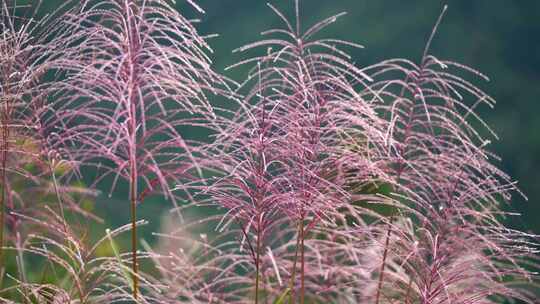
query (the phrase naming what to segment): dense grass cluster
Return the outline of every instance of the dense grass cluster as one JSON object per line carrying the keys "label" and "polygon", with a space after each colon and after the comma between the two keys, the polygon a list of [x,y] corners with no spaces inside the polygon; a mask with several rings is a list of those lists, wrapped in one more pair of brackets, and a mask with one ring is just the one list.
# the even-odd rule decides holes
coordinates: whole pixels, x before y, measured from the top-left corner
{"label": "dense grass cluster", "polygon": [[[495,165],[498,158],[486,148],[495,135],[477,113],[478,107],[492,107],[496,102],[473,83],[488,78],[470,67],[430,55],[430,46],[446,8],[435,24],[420,60],[390,59],[368,66],[356,66],[348,52],[357,43],[324,37],[323,30],[345,14],[334,15],[307,28],[302,24],[299,0],[294,1],[293,17],[268,3],[283,27],[263,31],[263,39],[235,50],[245,58],[229,68],[248,66],[244,81],[234,81],[212,69],[208,37],[197,34],[194,20],[185,19],[168,0],[71,0],[51,14],[41,16],[38,4],[17,7],[16,1],[2,1],[0,11],[1,170],[0,265],[0,300],[4,303],[389,303],[417,304],[536,303],[537,236],[503,226],[511,195],[522,195],[513,180]],[[96,187],[105,183],[113,194],[121,183],[130,187],[124,203],[132,222],[107,232],[96,240],[89,231],[89,224],[102,221],[87,206],[100,198]],[[171,201],[170,217],[164,218],[157,244],[149,244],[137,235],[138,226],[147,223],[137,217],[137,207],[152,195]],[[124,232],[131,235],[131,248],[119,247],[116,237]],[[41,276],[29,275],[28,267],[41,268]],[[189,6],[202,14],[202,8],[189,0]]]}

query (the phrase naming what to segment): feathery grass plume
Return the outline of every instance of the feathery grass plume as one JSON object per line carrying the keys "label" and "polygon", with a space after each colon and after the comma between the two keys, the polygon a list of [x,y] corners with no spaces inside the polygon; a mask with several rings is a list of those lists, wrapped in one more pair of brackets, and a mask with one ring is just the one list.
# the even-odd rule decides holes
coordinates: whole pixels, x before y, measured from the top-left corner
{"label": "feathery grass plume", "polygon": [[[4,243],[5,213],[6,207],[13,209],[16,201],[21,201],[20,191],[15,184],[21,181],[26,181],[37,186],[44,181],[44,176],[50,175],[57,169],[50,166],[53,161],[48,157],[57,153],[51,150],[47,142],[47,134],[40,120],[42,115],[46,110],[47,89],[53,81],[47,80],[46,75],[50,70],[53,62],[62,52],[51,42],[51,34],[58,23],[62,10],[62,6],[47,16],[39,16],[41,1],[37,1],[31,5],[21,5],[14,1],[1,1],[0,6],[0,91],[1,97],[0,101],[1,113],[0,118],[1,138],[0,142],[1,164],[0,168],[2,195],[0,202],[0,268],[4,267],[2,260],[2,247]],[[35,172],[33,163],[46,166]]]}
{"label": "feathery grass plume", "polygon": [[157,275],[142,274],[150,284],[142,284],[141,288],[145,290],[141,299],[145,303],[252,303],[254,299],[252,291],[252,275],[254,271],[251,255],[245,254],[238,244],[241,242],[236,229],[230,229],[223,231],[216,231],[222,219],[221,215],[212,216],[197,214],[198,205],[182,206],[183,214],[183,221],[180,225],[177,219],[167,219],[160,232],[155,234],[160,238],[157,247],[153,249],[148,248],[150,256],[157,271]]}
{"label": "feathery grass plume", "polygon": [[10,165],[14,168],[19,168],[18,174],[10,174],[8,186],[9,192],[6,208],[6,221],[7,241],[15,241],[19,236],[23,239],[36,228],[29,224],[22,218],[16,215],[21,213],[27,217],[38,217],[45,212],[47,207],[53,207],[62,217],[71,216],[81,216],[102,223],[101,219],[92,213],[93,203],[92,199],[97,195],[96,191],[85,187],[83,183],[78,181],[62,184],[58,180],[69,173],[72,169],[69,163],[65,162],[56,155],[47,155],[46,159],[36,158],[38,147],[33,146],[30,140],[19,139],[17,146],[26,146],[19,149],[28,155],[19,155],[19,157],[10,159]]}
{"label": "feathery grass plume", "polygon": [[[227,87],[221,77],[212,71],[207,53],[210,49],[205,40],[195,29],[192,21],[185,18],[174,9],[172,2],[159,0],[114,0],[106,1],[86,0],[77,5],[66,18],[62,39],[68,46],[64,59],[59,65],[69,78],[60,84],[55,103],[56,118],[48,123],[63,126],[57,144],[71,147],[70,155],[83,166],[96,165],[100,170],[98,181],[108,176],[113,177],[111,192],[115,189],[118,179],[125,179],[129,185],[132,223],[136,221],[136,207],[148,193],[161,193],[176,205],[176,200],[169,185],[179,184],[187,169],[194,167],[191,163],[199,145],[184,134],[185,130],[205,127],[203,122],[214,114],[205,93],[225,93]],[[133,295],[137,298],[137,242],[136,227],[132,226],[132,237]],[[195,9],[200,10],[193,2]]]}
{"label": "feathery grass plume", "polygon": [[[266,141],[270,147],[265,155],[270,171],[272,162],[278,163],[281,168],[278,179],[283,197],[276,207],[291,217],[298,227],[298,253],[300,268],[300,301],[304,303],[304,241],[310,228],[320,221],[335,213],[344,201],[348,201],[349,194],[344,188],[347,179],[354,179],[357,184],[366,184],[378,180],[381,174],[372,163],[370,155],[383,155],[383,124],[371,105],[372,100],[364,100],[356,92],[368,87],[369,77],[350,62],[350,57],[341,47],[362,47],[354,43],[334,39],[314,38],[322,30],[337,20],[343,13],[324,19],[304,31],[301,27],[299,3],[295,0],[295,23],[288,20],[283,13],[269,3],[270,8],[283,20],[284,28],[268,30],[262,33],[271,37],[247,45],[237,50],[242,52],[257,48],[267,48],[267,54],[244,60],[235,65],[255,64],[245,84],[254,83],[247,97],[247,104],[258,102],[255,106],[267,110],[265,131],[272,133]],[[350,137],[357,138],[357,151],[348,154],[343,143],[349,141]],[[338,170],[356,166],[361,175],[339,174]],[[295,286],[291,286],[291,299],[295,300]],[[255,142],[257,136],[264,138],[258,133],[253,135]],[[238,121],[248,121],[242,117]]]}
{"label": "feathery grass plume", "polygon": [[[206,38],[198,35],[193,23],[174,10],[174,0],[71,0],[53,14],[37,19],[32,17],[38,7],[17,6],[15,1],[0,3],[0,58],[2,185],[2,228],[9,228],[11,246],[5,247],[15,259],[18,271],[7,271],[7,284],[0,283],[0,302],[53,303],[287,303],[345,303],[465,304],[537,301],[529,286],[538,281],[534,270],[539,269],[537,236],[506,228],[503,224],[510,195],[520,194],[515,182],[493,163],[498,158],[489,151],[484,129],[495,136],[477,113],[478,106],[493,106],[495,101],[466,78],[470,73],[486,80],[486,76],[466,66],[431,56],[429,49],[443,15],[437,21],[419,64],[405,59],[389,59],[365,68],[356,68],[345,48],[361,46],[350,42],[316,37],[343,14],[328,17],[304,31],[301,24],[299,1],[295,0],[292,20],[269,3],[270,7],[283,22],[283,27],[262,32],[265,38],[236,50],[261,54],[235,63],[252,67],[244,82],[235,94],[229,92],[228,80],[211,71]],[[96,193],[72,181],[89,167],[96,167],[101,175],[94,182],[110,181],[112,195],[118,183],[128,183],[132,223],[107,233],[93,245],[86,229],[77,225],[65,211],[96,217],[79,206],[77,200]],[[165,221],[156,249],[143,242],[144,252],[137,251],[137,206],[154,193],[171,200],[179,220]],[[206,99],[208,94],[228,95],[239,109],[217,109]],[[131,250],[120,249],[114,236],[131,231]],[[202,143],[189,136],[193,130],[212,134],[213,143]],[[34,267],[44,269],[41,277],[35,277]],[[186,0],[196,11],[203,12],[194,2]],[[138,270],[142,261],[154,266]],[[59,209],[53,211],[50,201],[58,202]],[[179,204],[181,196],[187,196],[190,202]]]}
{"label": "feathery grass plume", "polygon": [[254,277],[254,294],[255,302],[259,303],[259,292],[261,268],[260,260],[264,252],[266,239],[271,232],[272,223],[283,215],[278,205],[282,201],[287,198],[283,196],[283,186],[289,184],[283,172],[279,149],[275,142],[281,133],[279,123],[273,115],[268,101],[261,90],[263,84],[259,81],[241,102],[239,110],[231,114],[232,118],[221,115],[212,120],[212,125],[216,134],[216,140],[205,148],[204,160],[199,163],[215,175],[209,179],[210,186],[204,188],[203,194],[207,195],[208,204],[216,205],[226,210],[222,220],[222,224],[217,228],[221,231],[229,230],[231,226],[239,226],[238,232],[240,237],[245,241],[256,270]]}
{"label": "feathery grass plume", "polygon": [[15,6],[11,7],[4,1],[1,5],[1,18],[0,29],[2,33],[0,43],[0,60],[2,64],[0,78],[1,107],[2,111],[0,116],[2,133],[1,142],[1,177],[2,181],[1,185],[2,191],[0,210],[0,268],[4,269],[3,256],[5,217],[5,209],[10,199],[8,181],[8,172],[17,170],[19,168],[9,168],[10,159],[15,152],[13,134],[18,130],[26,131],[28,124],[24,109],[26,105],[23,97],[31,91],[36,76],[33,69],[29,68],[33,63],[33,58],[28,54],[33,46],[29,40],[31,24],[24,19],[20,20],[14,15],[14,11],[21,8]]}
{"label": "feathery grass plume", "polygon": [[[275,207],[281,196],[279,178],[274,175],[276,170],[272,153],[268,153],[266,146],[266,137],[260,133],[257,139],[249,142],[244,138],[218,156],[219,162],[216,166],[222,175],[206,192],[210,196],[209,200],[226,209],[221,230],[228,230],[231,223],[239,225],[241,229],[237,231],[246,241],[255,266],[257,270],[255,276],[255,297],[257,304],[259,297],[259,282],[260,278],[259,271],[261,256],[265,239],[270,232],[271,223],[281,216],[279,209]],[[242,133],[248,131],[242,129]]]}
{"label": "feathery grass plume", "polygon": [[[158,275],[142,274],[150,284],[141,286],[144,296],[140,301],[152,303],[252,303],[256,300],[253,291],[254,277],[260,275],[259,300],[265,303],[285,303],[289,294],[289,283],[292,278],[291,271],[295,262],[295,247],[297,247],[297,225],[288,217],[284,216],[274,219],[265,226],[265,246],[258,257],[259,265],[257,266],[254,240],[255,232],[245,233],[246,228],[237,223],[242,221],[226,218],[231,223],[225,223],[222,215],[208,216],[200,213],[198,203],[183,209],[185,222],[179,225],[176,220],[166,220],[161,232],[156,235],[161,239],[155,249],[151,249],[149,254],[158,270]],[[315,237],[305,240],[305,266],[307,270],[305,276],[305,300],[309,303],[356,303],[360,296],[370,274],[370,269],[362,267],[371,263],[361,260],[371,240],[369,231],[360,232],[358,227],[363,225],[347,225],[345,213],[342,209],[339,215],[343,221],[342,229],[327,228],[326,226],[316,226],[311,229]],[[360,220],[365,213],[352,210],[348,215],[356,214]],[[295,283],[300,284],[299,277],[294,277]],[[351,231],[357,232],[353,238],[350,234]]]}
{"label": "feathery grass plume", "polygon": [[[140,287],[147,289],[142,300],[151,303],[252,303],[256,300],[253,291],[253,279],[256,274],[260,275],[260,293],[261,301],[275,303],[287,290],[287,279],[290,275],[293,253],[290,249],[295,243],[296,228],[287,217],[274,220],[267,228],[266,247],[259,256],[259,266],[255,262],[256,256],[253,241],[248,240],[254,236],[245,234],[244,228],[232,222],[227,229],[222,230],[223,220],[221,215],[212,216],[196,215],[197,205],[185,208],[195,208],[195,212],[190,216],[191,212],[184,210],[186,220],[181,226],[175,221],[169,221],[158,235],[160,239],[159,245],[150,254],[159,273],[155,278],[147,280],[152,284]],[[275,257],[271,248],[280,252]],[[279,225],[281,229],[276,229],[273,225]]]}
{"label": "feathery grass plume", "polygon": [[388,120],[389,162],[385,171],[395,178],[394,186],[395,193],[412,211],[401,215],[412,218],[413,228],[408,230],[390,220],[387,227],[378,282],[370,301],[389,303],[398,299],[412,303],[490,303],[493,295],[519,299],[532,303],[532,298],[525,289],[510,287],[520,281],[530,279],[532,275],[524,267],[533,253],[530,244],[532,236],[505,228],[500,222],[505,213],[501,208],[501,202],[508,202],[511,194],[519,192],[511,178],[493,164],[494,155],[484,148],[489,143],[475,126],[481,124],[491,131],[475,111],[481,105],[493,106],[494,100],[462,76],[465,72],[487,79],[484,75],[469,67],[450,61],[441,60],[429,54],[429,48],[445,10],[446,6],[430,36],[419,65],[405,59],[387,60],[362,70],[375,79],[371,89],[388,102],[377,108]]}
{"label": "feathery grass plume", "polygon": [[106,235],[92,244],[89,243],[90,239],[86,233],[84,227],[79,227],[74,222],[70,222],[66,229],[66,219],[49,208],[47,214],[43,213],[40,217],[33,218],[19,215],[32,225],[39,228],[28,239],[14,247],[7,247],[17,253],[19,270],[23,272],[33,265],[37,265],[43,270],[39,279],[27,277],[25,272],[19,279],[12,278],[17,282],[15,287],[7,288],[0,291],[0,295],[9,294],[10,299],[19,298],[23,303],[120,303],[133,298],[125,296],[130,287],[130,281],[128,262],[130,256],[125,254],[118,257],[101,255],[96,251],[115,244],[107,245],[118,235],[131,229],[129,224],[112,231],[107,231]]}

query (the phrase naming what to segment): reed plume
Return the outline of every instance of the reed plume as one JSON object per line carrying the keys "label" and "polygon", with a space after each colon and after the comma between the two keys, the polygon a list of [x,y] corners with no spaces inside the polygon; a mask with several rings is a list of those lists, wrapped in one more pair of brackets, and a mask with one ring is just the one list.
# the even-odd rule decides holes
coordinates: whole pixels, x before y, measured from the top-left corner
{"label": "reed plume", "polygon": [[[55,95],[55,108],[56,120],[51,120],[50,124],[62,125],[62,134],[56,144],[71,147],[70,155],[76,162],[84,166],[95,165],[101,170],[99,180],[112,175],[111,192],[115,189],[118,180],[125,179],[129,185],[129,195],[132,223],[132,254],[133,296],[137,298],[138,281],[136,212],[137,206],[147,194],[159,193],[176,204],[171,185],[178,184],[197,152],[197,144],[184,135],[185,129],[202,126],[201,122],[213,115],[211,106],[205,95],[207,92],[218,93],[225,82],[211,70],[206,39],[197,33],[192,22],[178,13],[169,1],[150,0],[146,1],[119,0],[103,1],[88,0],[76,5],[67,15],[61,38],[66,47],[64,60],[58,63],[58,68],[66,74],[67,80],[61,83]],[[194,8],[200,11],[199,7],[192,3]]]}
{"label": "reed plume", "polygon": [[[363,100],[356,92],[368,87],[370,78],[350,62],[350,56],[340,48],[361,46],[351,42],[327,38],[315,39],[316,35],[344,14],[332,16],[317,23],[304,31],[301,27],[299,2],[295,1],[295,23],[288,20],[280,10],[268,4],[283,23],[283,28],[266,30],[262,35],[271,37],[246,45],[236,51],[243,52],[258,48],[267,49],[266,54],[243,60],[232,66],[253,65],[243,86],[247,92],[229,128],[219,130],[221,135],[216,141],[222,153],[217,159],[227,160],[221,163],[222,171],[231,172],[218,182],[219,191],[212,196],[220,206],[227,208],[227,216],[240,221],[243,228],[255,230],[253,253],[255,268],[259,268],[261,249],[265,247],[264,238],[273,219],[285,214],[295,223],[298,243],[294,246],[295,256],[290,279],[290,300],[295,301],[297,261],[300,266],[300,302],[304,304],[305,276],[305,239],[310,230],[321,221],[334,222],[334,216],[345,203],[350,200],[350,195],[345,188],[352,180],[359,186],[384,178],[370,160],[371,155],[382,154],[383,132],[383,123],[377,116],[371,104],[378,99]],[[355,153],[345,148],[348,144],[342,140],[357,139]],[[255,284],[255,298],[257,303],[259,279],[256,273]]]}
{"label": "reed plume", "polygon": [[[514,180],[497,166],[498,157],[489,150],[491,140],[498,138],[479,114],[482,107],[492,108],[496,101],[475,83],[488,78],[476,69],[431,55],[431,45],[442,22],[446,7],[434,26],[419,61],[396,58],[361,67],[354,63],[349,50],[363,47],[353,42],[324,37],[322,32],[346,14],[340,13],[305,27],[299,0],[293,1],[292,18],[272,4],[267,4],[281,22],[281,26],[264,31],[261,39],[235,50],[245,56],[229,68],[247,66],[249,70],[239,85],[212,70],[208,38],[197,33],[195,22],[178,13],[172,0],[87,0],[69,1],[50,15],[32,18],[35,9],[2,2],[0,10],[1,169],[0,262],[4,252],[12,252],[18,270],[5,276],[12,284],[0,286],[0,302],[20,300],[30,303],[297,303],[339,303],[470,304],[512,302],[536,303],[532,286],[537,285],[538,236],[505,227],[512,196],[523,196]],[[100,220],[77,202],[83,197],[98,194],[93,188],[106,185],[110,195],[128,185],[131,223],[103,235],[93,244],[85,226],[74,224],[73,215]],[[144,251],[139,251],[137,209],[152,194],[173,202],[170,213],[157,237],[157,247],[141,240]],[[26,269],[38,260],[56,277],[50,282],[28,277]],[[130,251],[119,248],[115,236],[130,231]],[[81,184],[88,172],[98,172],[89,190]],[[198,13],[204,12],[194,1],[186,1]],[[229,99],[222,108],[217,98]],[[203,140],[193,133],[208,135]]]}
{"label": "reed plume", "polygon": [[[507,275],[519,280],[529,280],[532,274],[523,267],[534,252],[527,244],[532,236],[503,227],[499,219],[505,214],[502,204],[508,202],[512,194],[521,194],[514,181],[492,163],[497,158],[486,149],[490,142],[475,125],[484,126],[490,136],[496,136],[476,111],[482,104],[492,107],[496,101],[462,76],[468,73],[486,80],[486,76],[471,68],[456,62],[439,59],[429,53],[430,46],[447,7],[445,7],[430,36],[419,64],[405,59],[390,59],[362,70],[375,79],[370,88],[387,101],[376,109],[386,117],[389,148],[386,172],[393,177],[394,196],[412,211],[405,210],[401,215],[412,220],[412,228],[405,231],[392,220],[388,223],[375,297],[375,302],[390,302],[400,288],[405,289],[396,296],[408,303],[477,303],[489,299],[493,293],[503,297],[516,298],[532,303],[532,299],[526,290],[505,288],[503,277]],[[404,268],[406,276],[391,273],[391,278],[385,278],[388,258],[397,254],[391,250],[397,250],[399,265]],[[483,283],[470,285],[475,278]],[[391,235],[398,230],[396,238]],[[393,238],[398,244],[391,244]],[[390,273],[397,271],[394,266]]]}

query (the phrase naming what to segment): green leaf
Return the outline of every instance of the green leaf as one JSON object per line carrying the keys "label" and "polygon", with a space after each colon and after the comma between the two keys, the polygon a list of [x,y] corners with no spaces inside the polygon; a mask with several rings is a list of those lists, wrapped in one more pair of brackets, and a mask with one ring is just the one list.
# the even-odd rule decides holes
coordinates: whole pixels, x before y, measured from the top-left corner
{"label": "green leaf", "polygon": [[110,233],[110,229],[106,229],[106,234],[108,239],[109,239],[111,247],[116,258],[118,262],[122,267],[122,273],[127,282],[129,282],[129,286],[133,286],[132,276],[130,274],[129,268],[123,264],[119,251]]}
{"label": "green leaf", "polygon": [[289,294],[290,288],[287,288],[276,300],[273,304],[284,304],[285,302],[285,300],[288,294]]}

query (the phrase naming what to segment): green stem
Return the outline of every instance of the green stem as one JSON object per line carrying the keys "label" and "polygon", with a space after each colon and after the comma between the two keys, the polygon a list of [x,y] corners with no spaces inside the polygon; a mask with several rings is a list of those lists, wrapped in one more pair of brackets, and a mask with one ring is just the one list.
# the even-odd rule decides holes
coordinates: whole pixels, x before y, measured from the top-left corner
{"label": "green stem", "polygon": [[260,218],[258,222],[257,233],[256,254],[256,269],[255,290],[255,304],[259,304],[259,285],[260,261],[260,257],[261,237],[261,223]]}
{"label": "green stem", "polygon": [[301,236],[300,234],[301,246],[300,244],[301,252],[301,282],[300,303],[304,304],[305,290],[305,259],[304,251],[305,253],[304,241],[305,237],[304,236],[304,221],[302,217],[300,225]]}
{"label": "green stem", "polygon": [[59,192],[59,188],[55,173],[52,165],[51,164],[52,161],[49,157],[49,169],[51,173],[51,176],[53,180],[53,185],[58,204],[61,217],[62,217],[63,222],[64,232],[68,232],[67,226],[64,209],[63,206],[63,202],[61,196]]}
{"label": "green stem", "polygon": [[136,225],[137,219],[137,201],[135,196],[132,190],[131,207],[131,256],[133,261],[132,264],[132,274],[131,274],[133,281],[133,297],[136,301],[138,297],[139,281],[138,273],[137,256],[137,223]]}
{"label": "green stem", "polygon": [[301,224],[300,222],[298,225],[298,235],[296,244],[295,249],[295,253],[291,275],[290,286],[289,288],[290,292],[289,300],[289,304],[294,304],[296,299],[295,298],[295,286],[296,266],[298,258],[298,254],[300,242],[300,230],[302,229]]}
{"label": "green stem", "polygon": [[384,274],[388,252],[389,243],[391,236],[392,232],[392,228],[393,218],[391,218],[389,223],[388,224],[387,232],[386,236],[384,252],[383,253],[383,257],[381,265],[380,273],[377,290],[375,304],[379,304],[381,292],[384,276]]}
{"label": "green stem", "polygon": [[135,174],[132,173],[131,176],[130,196],[131,204],[131,229],[132,227],[131,235],[132,257],[132,270],[133,292],[133,296],[136,301],[138,298],[138,273],[137,250],[137,235],[136,218],[137,220],[136,209],[137,198],[136,191],[136,184],[137,182]]}
{"label": "green stem", "polygon": [[[52,179],[53,179],[53,185],[58,204],[60,213],[62,218],[62,222],[64,233],[68,233],[67,220],[66,222],[65,214],[63,206],[63,202],[59,190],[59,188],[55,173],[53,169],[52,162],[54,160],[48,159],[49,164],[48,164]],[[86,303],[86,296],[84,291],[81,285],[76,282],[73,282],[76,286],[79,293],[79,299],[82,304]],[[73,249],[72,243],[66,242],[70,249]],[[80,274],[83,275],[85,274]]]}
{"label": "green stem", "polygon": [[2,169],[1,167],[2,173],[2,196],[0,204],[0,269],[4,269],[4,264],[3,262],[4,258],[3,253],[4,255],[3,245],[4,247],[4,237],[5,215],[5,204],[7,200],[7,163],[9,144],[9,127],[6,122],[7,118],[4,117],[2,124]]}

